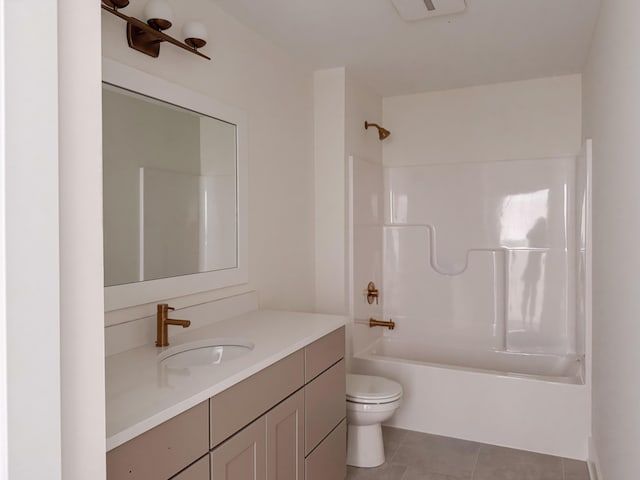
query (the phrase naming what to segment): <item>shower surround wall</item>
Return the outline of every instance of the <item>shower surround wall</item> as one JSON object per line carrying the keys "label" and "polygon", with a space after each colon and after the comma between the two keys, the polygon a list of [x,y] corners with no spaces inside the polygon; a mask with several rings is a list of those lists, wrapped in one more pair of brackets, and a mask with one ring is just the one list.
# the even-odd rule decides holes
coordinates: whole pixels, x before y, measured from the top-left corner
{"label": "shower surround wall", "polygon": [[[384,168],[360,158],[350,158],[350,219],[353,349],[352,372],[390,377],[402,383],[404,390],[403,404],[389,424],[409,429],[585,460],[589,433],[590,351],[584,347],[590,343],[589,175],[590,141],[579,157]],[[380,305],[368,305],[364,293],[368,280],[382,281]],[[395,319],[395,331],[366,327],[369,316]]]}
{"label": "shower surround wall", "polygon": [[571,354],[576,352],[575,296],[576,254],[575,191],[575,158],[564,158],[386,168],[385,175],[387,198],[384,235],[384,315],[395,319],[397,328],[394,336],[398,339],[418,339],[426,345],[475,350],[504,350],[528,353]]}
{"label": "shower surround wall", "polygon": [[[404,428],[585,460],[589,433],[590,363],[590,345],[589,276],[588,205],[588,147],[576,162],[575,156],[581,147],[581,75],[571,75],[383,98],[383,124],[393,135],[383,143],[383,168],[360,158],[353,159],[351,182],[351,274],[354,352],[352,372],[387,376],[400,382],[404,389],[403,402],[390,424]],[[370,275],[383,278],[378,311],[367,304],[363,293]],[[397,320],[395,331],[365,326],[370,315]],[[371,214],[377,198],[383,198],[383,214],[374,219]]]}
{"label": "shower surround wall", "polygon": [[349,194],[348,223],[349,251],[352,267],[349,271],[350,296],[349,301],[350,307],[349,316],[356,321],[350,326],[351,352],[359,352],[381,337],[381,330],[369,328],[368,319],[373,318],[379,320],[383,320],[384,295],[380,295],[377,300],[370,304],[366,299],[366,289],[369,282],[373,282],[380,292],[383,284],[383,237],[384,215],[384,179],[382,166],[359,157],[350,156],[348,160]]}

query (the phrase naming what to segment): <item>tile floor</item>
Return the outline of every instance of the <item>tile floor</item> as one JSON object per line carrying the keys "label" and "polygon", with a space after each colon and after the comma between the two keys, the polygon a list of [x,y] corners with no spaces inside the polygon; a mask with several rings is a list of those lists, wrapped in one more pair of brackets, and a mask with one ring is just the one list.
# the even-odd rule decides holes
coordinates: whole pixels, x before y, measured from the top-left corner
{"label": "tile floor", "polygon": [[388,427],[383,427],[386,456],[386,463],[379,467],[366,469],[362,468],[348,467],[347,480],[590,480],[586,463],[568,459],[499,447]]}

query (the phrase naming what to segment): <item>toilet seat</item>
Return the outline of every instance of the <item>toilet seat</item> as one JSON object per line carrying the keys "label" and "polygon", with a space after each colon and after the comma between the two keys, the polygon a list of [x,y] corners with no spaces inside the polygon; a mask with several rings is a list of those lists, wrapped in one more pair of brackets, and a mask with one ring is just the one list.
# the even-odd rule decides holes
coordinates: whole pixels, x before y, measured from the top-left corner
{"label": "toilet seat", "polygon": [[346,397],[348,402],[366,404],[374,404],[391,403],[401,398],[403,393],[402,386],[397,382],[382,377],[366,375],[347,374],[346,385]]}

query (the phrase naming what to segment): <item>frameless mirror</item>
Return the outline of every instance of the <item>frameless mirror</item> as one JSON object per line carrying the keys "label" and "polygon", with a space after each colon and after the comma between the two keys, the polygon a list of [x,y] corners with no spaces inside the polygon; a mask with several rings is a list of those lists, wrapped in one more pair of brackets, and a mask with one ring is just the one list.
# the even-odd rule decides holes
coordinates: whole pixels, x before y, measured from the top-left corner
{"label": "frameless mirror", "polygon": [[246,180],[243,176],[244,137],[242,113],[187,90],[116,63],[106,63],[103,87],[103,189],[105,302],[108,310],[246,282],[246,232],[243,227],[244,187]]}

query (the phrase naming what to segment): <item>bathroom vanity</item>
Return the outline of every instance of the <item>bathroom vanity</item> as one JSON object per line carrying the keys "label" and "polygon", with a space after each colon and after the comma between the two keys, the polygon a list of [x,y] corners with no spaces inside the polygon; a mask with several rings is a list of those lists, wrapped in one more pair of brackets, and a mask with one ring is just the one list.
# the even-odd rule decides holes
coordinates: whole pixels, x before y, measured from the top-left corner
{"label": "bathroom vanity", "polygon": [[343,480],[346,474],[345,366],[344,355],[345,338],[343,317],[289,312],[257,311],[172,337],[170,349],[199,339],[212,338],[243,338],[251,340],[253,348],[230,360],[217,363],[185,366],[161,360],[166,349],[145,346],[107,358],[107,480],[135,479],[220,480]]}
{"label": "bathroom vanity", "polygon": [[[112,480],[130,479],[149,480],[343,480],[346,474],[344,317],[289,312],[255,311],[196,329],[169,332],[169,346],[157,348],[150,343],[107,357],[106,363],[107,479]],[[103,59],[104,216],[105,222],[105,311],[110,312],[154,303],[248,283],[247,191],[248,139],[246,114],[240,110],[135,69]],[[130,324],[114,337],[134,343],[142,339],[150,324],[136,316],[119,322],[145,324],[133,336]]]}

